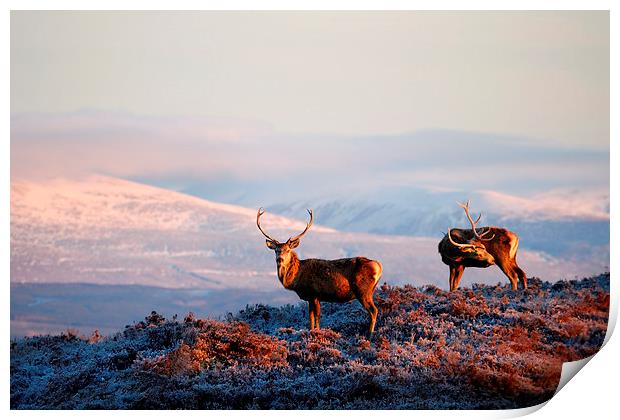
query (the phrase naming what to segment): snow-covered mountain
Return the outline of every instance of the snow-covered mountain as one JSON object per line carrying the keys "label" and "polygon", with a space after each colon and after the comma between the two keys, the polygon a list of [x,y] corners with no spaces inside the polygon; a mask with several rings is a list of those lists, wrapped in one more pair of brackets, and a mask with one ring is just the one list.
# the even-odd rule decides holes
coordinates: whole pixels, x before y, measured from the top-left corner
{"label": "snow-covered mountain", "polygon": [[[256,210],[212,202],[176,192],[103,176],[92,176],[78,181],[65,179],[37,182],[13,179],[11,185],[11,281],[23,283],[82,283],[127,285],[131,284],[176,288],[231,289],[264,289],[282,287],[276,282],[274,253],[267,249],[263,237],[255,226]],[[298,252],[301,258],[338,258],[361,255],[381,260],[385,268],[383,280],[393,284],[434,284],[445,286],[448,273],[436,250],[437,238],[343,232],[323,226],[333,218],[327,207],[319,206],[315,208],[315,225],[303,240]],[[519,261],[528,274],[551,280],[584,275],[603,271],[605,260],[557,258],[545,253],[521,249]],[[283,240],[303,229],[306,222],[273,214],[284,209],[273,207],[263,216],[265,228],[274,236]],[[507,282],[495,267],[491,270],[467,270],[463,282]],[[376,225],[396,226],[410,221],[397,219],[393,213],[382,214],[380,205],[375,213],[369,212],[366,221],[373,215]],[[342,217],[350,212],[352,220],[357,220],[354,210],[345,208],[334,212]],[[305,210],[291,207],[289,212],[298,217],[305,216]],[[444,219],[441,224],[444,230],[447,226]]]}
{"label": "snow-covered mountain", "polygon": [[[230,287],[227,283],[231,277],[248,279],[268,277],[273,270],[264,267],[257,269],[252,257],[261,239],[251,227],[256,215],[253,210],[211,202],[173,192],[112,178],[94,176],[82,181],[58,180],[42,183],[12,181],[11,189],[11,280],[19,282],[91,282],[101,284],[145,284],[166,287]],[[274,231],[303,229],[304,223],[275,216],[269,219]],[[330,232],[331,230],[316,226],[316,232]],[[233,287],[244,287],[236,280]]]}
{"label": "snow-covered mountain", "polygon": [[278,202],[270,206],[273,211],[286,216],[302,214],[304,208],[312,206],[323,224],[336,229],[355,232],[367,232],[377,234],[441,237],[448,227],[470,227],[466,217],[456,202],[471,199],[472,216],[482,211],[481,226],[488,225],[502,226],[519,233],[522,247],[560,257],[573,257],[586,254],[589,258],[609,260],[609,191],[557,190],[528,197],[521,197],[488,190],[475,191],[467,194],[461,191],[438,190],[410,187],[393,187],[370,192],[344,194],[290,202]]}

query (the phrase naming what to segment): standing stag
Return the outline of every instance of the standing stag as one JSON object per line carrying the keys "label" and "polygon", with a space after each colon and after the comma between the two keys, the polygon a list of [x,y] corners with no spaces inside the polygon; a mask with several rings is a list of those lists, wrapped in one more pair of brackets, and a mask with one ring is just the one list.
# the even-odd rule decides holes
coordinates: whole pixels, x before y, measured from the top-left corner
{"label": "standing stag", "polygon": [[469,199],[466,204],[457,203],[463,208],[472,228],[466,229],[450,228],[438,245],[438,250],[444,263],[450,267],[450,292],[457,289],[465,267],[474,267],[485,268],[496,264],[510,280],[513,290],[517,290],[518,281],[521,280],[523,289],[527,289],[527,280],[525,272],[517,265],[516,256],[519,240],[516,234],[506,229],[497,227],[489,227],[477,228],[477,224],[480,220],[481,214],[475,222],[469,212]]}
{"label": "standing stag", "polygon": [[282,243],[267,235],[260,225],[260,217],[265,213],[259,208],[256,222],[259,230],[266,238],[266,246],[275,251],[278,278],[284,287],[297,293],[299,297],[309,303],[310,329],[320,328],[320,301],[343,303],[357,299],[370,315],[369,334],[373,333],[376,321],[378,310],[373,300],[373,293],[382,273],[382,266],[379,262],[362,257],[349,258],[333,260],[311,259],[300,260],[293,250],[299,245],[300,239],[313,224],[313,215],[312,210],[308,210],[310,220],[302,233]]}

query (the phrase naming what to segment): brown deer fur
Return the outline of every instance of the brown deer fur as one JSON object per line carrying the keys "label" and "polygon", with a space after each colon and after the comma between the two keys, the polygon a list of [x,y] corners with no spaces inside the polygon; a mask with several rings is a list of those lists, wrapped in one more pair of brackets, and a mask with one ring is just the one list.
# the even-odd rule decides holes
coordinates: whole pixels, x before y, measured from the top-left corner
{"label": "brown deer fur", "polygon": [[286,289],[296,292],[299,297],[309,303],[310,329],[320,328],[320,301],[342,303],[357,299],[370,315],[369,334],[374,331],[378,310],[373,300],[374,289],[378,283],[382,273],[382,266],[379,262],[363,257],[357,257],[333,260],[313,259],[300,260],[293,250],[299,245],[301,236],[305,234],[311,225],[313,218],[312,211],[308,210],[311,218],[305,230],[301,234],[282,243],[268,236],[260,226],[259,220],[263,212],[259,209],[257,216],[257,226],[266,237],[266,246],[275,251],[276,257],[278,279]]}
{"label": "brown deer fur", "polygon": [[450,267],[450,273],[449,282],[451,291],[456,290],[466,267],[474,267],[485,268],[496,264],[509,279],[513,290],[517,290],[520,279],[523,289],[527,289],[527,279],[526,274],[517,264],[516,257],[519,241],[518,235],[506,229],[498,227],[488,227],[478,228],[469,214],[469,202],[465,205],[460,204],[465,210],[466,214],[472,225],[472,229],[462,229],[452,228],[438,244],[438,251],[441,255],[443,262]]}

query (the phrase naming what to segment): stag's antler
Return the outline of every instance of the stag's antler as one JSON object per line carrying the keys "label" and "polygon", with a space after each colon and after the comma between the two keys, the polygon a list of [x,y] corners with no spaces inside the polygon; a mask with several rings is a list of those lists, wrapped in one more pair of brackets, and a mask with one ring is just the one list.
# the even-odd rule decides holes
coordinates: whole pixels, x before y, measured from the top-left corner
{"label": "stag's antler", "polygon": [[469,208],[470,200],[468,199],[466,204],[461,203],[457,201],[457,204],[464,209],[467,217],[470,222],[474,236],[480,240],[487,241],[491,240],[495,236],[494,234],[489,238],[485,238],[486,235],[490,233],[490,229],[488,228],[480,233],[477,231],[476,224],[480,221],[481,217],[481,212],[475,222],[469,212]]}
{"label": "stag's antler", "polygon": [[257,217],[256,221],[257,225],[258,228],[265,237],[270,240],[276,243],[280,243],[278,241],[266,234],[264,230],[261,228],[260,223],[260,218],[264,213],[264,212],[261,207],[258,211],[257,213]]}
{"label": "stag's antler", "polygon": [[450,233],[452,229],[453,228],[449,228],[447,232],[448,240],[449,238],[450,243],[460,248],[475,248],[475,245],[471,244],[461,244],[456,242],[451,238],[451,234]]}
{"label": "stag's antler", "polygon": [[293,238],[289,238],[288,242],[294,241],[299,239],[304,235],[305,235],[309,228],[312,226],[313,222],[313,212],[311,209],[307,209],[308,212],[310,216],[310,221],[308,222],[306,227],[303,232]]}

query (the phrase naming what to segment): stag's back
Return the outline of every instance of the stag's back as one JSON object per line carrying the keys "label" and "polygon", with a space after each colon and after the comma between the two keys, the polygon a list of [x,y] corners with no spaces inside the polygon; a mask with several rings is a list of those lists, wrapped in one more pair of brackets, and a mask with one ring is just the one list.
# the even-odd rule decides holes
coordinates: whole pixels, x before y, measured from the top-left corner
{"label": "stag's back", "polygon": [[356,257],[334,260],[312,259],[301,260],[298,275],[294,285],[295,292],[303,299],[316,296],[322,301],[333,302],[344,302],[352,300],[360,292],[377,284],[382,272],[382,267],[379,262],[363,257]]}

